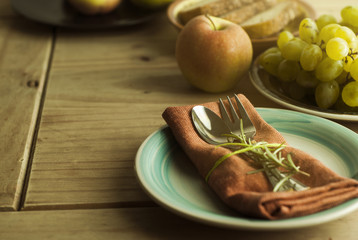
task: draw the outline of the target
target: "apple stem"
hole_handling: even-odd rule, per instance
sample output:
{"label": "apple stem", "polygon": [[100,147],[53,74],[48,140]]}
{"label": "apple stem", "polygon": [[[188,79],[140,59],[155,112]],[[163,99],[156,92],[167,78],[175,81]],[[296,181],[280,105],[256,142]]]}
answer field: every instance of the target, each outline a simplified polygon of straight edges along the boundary
{"label": "apple stem", "polygon": [[205,15],[209,20],[213,26],[215,31],[217,31],[216,25],[215,25],[213,21],[208,14],[205,14]]}

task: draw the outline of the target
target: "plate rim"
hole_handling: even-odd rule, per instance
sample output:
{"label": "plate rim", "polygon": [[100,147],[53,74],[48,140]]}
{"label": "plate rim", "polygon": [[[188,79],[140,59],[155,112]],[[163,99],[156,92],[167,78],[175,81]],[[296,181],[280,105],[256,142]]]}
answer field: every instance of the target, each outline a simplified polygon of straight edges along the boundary
{"label": "plate rim", "polygon": [[[142,188],[149,196],[153,200],[161,206],[175,214],[194,221],[218,227],[222,227],[234,229],[253,230],[267,230],[271,231],[296,229],[318,225],[335,220],[348,214],[358,209],[358,199],[352,199],[344,203],[347,206],[332,214],[327,213],[329,217],[325,216],[322,218],[321,214],[327,212],[334,211],[333,208],[325,210],[321,212],[301,217],[271,221],[271,220],[240,217],[234,218],[238,221],[233,222],[232,217],[206,212],[202,215],[198,216],[189,211],[185,211],[179,206],[175,206],[175,204],[166,202],[166,201],[156,195],[150,188],[150,184],[145,182],[139,167],[142,151],[149,141],[157,134],[166,129],[170,130],[167,125],[163,125],[147,137],[140,146],[136,154],[134,168],[138,180]],[[358,134],[346,127],[327,119],[312,115],[291,110],[271,108],[255,108],[260,112],[262,110],[273,111],[290,112],[294,114],[307,115],[316,121],[324,121],[329,124],[333,124],[342,130],[353,136]],[[216,218],[220,218],[221,221],[205,218],[205,216],[213,216]],[[306,221],[308,217],[310,220]],[[341,207],[341,205],[335,207]]]}
{"label": "plate rim", "polygon": [[257,56],[252,65],[249,72],[249,76],[250,80],[253,85],[262,95],[276,103],[282,106],[304,113],[314,115],[320,117],[336,120],[350,121],[354,122],[358,121],[358,115],[341,113],[332,113],[317,109],[317,110],[307,108],[303,106],[299,106],[289,102],[281,98],[264,85],[258,73],[259,69],[259,58],[263,53]]}

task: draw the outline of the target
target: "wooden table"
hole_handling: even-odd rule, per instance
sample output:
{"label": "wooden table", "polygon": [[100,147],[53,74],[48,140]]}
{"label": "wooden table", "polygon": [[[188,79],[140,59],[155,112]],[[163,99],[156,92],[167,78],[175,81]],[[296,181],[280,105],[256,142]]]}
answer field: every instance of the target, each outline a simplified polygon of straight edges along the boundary
{"label": "wooden table", "polygon": [[[177,32],[169,23],[164,12],[147,24],[128,29],[117,29],[94,31],[81,31],[47,26],[32,22],[12,12],[9,0],[0,2],[0,186],[0,239],[182,239],[186,238],[215,239],[219,238],[246,239],[279,239],[283,237],[290,239],[356,239],[358,212],[354,212],[341,219],[322,225],[310,228],[280,232],[241,231],[218,228],[196,223],[176,215],[155,204],[143,191],[137,181],[133,168],[134,158],[139,147],[146,137],[165,124],[160,115],[167,106],[196,104],[217,99],[231,93],[209,94],[198,91],[189,86],[178,69],[174,55],[174,49]],[[246,94],[255,106],[281,108],[258,93],[245,77],[233,92]],[[351,0],[317,0],[312,2],[318,13],[331,13],[339,17],[339,9],[357,1]],[[358,123],[340,122],[345,125],[358,133]]]}

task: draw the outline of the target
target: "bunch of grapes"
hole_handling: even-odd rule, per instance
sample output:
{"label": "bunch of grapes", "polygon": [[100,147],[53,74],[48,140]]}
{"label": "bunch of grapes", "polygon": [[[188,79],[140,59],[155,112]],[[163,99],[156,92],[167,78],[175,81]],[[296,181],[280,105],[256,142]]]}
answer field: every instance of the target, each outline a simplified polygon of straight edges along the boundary
{"label": "bunch of grapes", "polygon": [[338,23],[334,16],[328,15],[322,15],[316,20],[309,18],[305,18],[300,22],[299,31],[299,37],[295,37],[290,31],[282,31],[279,36],[277,42],[277,46],[266,50],[259,58],[259,63],[266,71],[280,80],[287,92],[293,98],[300,100],[304,98],[308,95],[313,96],[318,107],[326,109],[335,107],[340,110],[351,109],[357,110],[358,104],[358,39],[356,34],[358,33],[358,7],[347,6],[341,10],[342,22]]}

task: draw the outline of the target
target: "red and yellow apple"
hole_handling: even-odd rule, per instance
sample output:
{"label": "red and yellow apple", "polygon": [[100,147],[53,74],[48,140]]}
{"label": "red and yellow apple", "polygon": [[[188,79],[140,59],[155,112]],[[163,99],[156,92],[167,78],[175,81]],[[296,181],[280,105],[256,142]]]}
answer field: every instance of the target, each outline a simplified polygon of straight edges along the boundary
{"label": "red and yellow apple", "polygon": [[187,23],[179,34],[177,40],[175,53],[178,65],[183,75],[191,85],[206,92],[216,93],[226,91],[235,87],[240,79],[246,74],[251,64],[253,56],[253,50],[251,41],[247,33],[239,25],[223,19],[211,16],[201,15],[194,18]]}
{"label": "red and yellow apple", "polygon": [[112,11],[120,4],[122,0],[68,0],[69,3],[76,9],[80,12],[87,15],[91,15],[104,14],[108,13]]}

